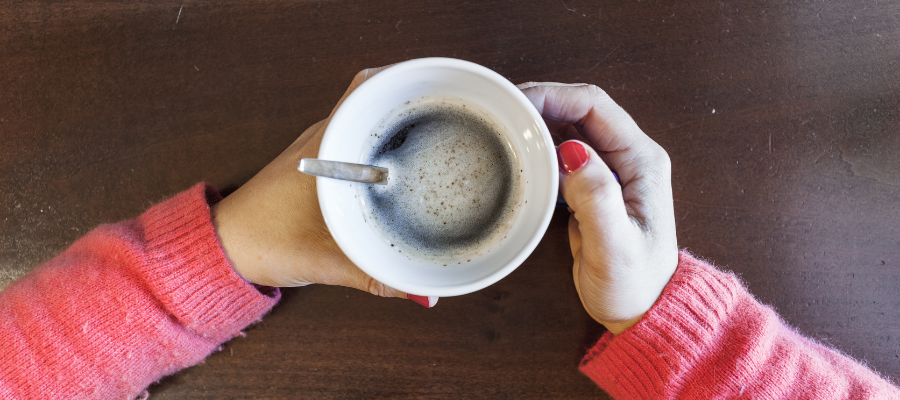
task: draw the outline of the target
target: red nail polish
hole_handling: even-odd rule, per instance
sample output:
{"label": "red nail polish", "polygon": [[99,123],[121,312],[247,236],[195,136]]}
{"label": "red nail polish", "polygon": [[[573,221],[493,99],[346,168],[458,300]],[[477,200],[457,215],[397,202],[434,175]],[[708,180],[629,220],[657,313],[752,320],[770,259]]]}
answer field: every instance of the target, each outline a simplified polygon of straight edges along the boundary
{"label": "red nail polish", "polygon": [[589,160],[589,154],[582,144],[572,141],[568,141],[557,147],[558,161],[560,169],[566,174],[570,174],[585,165]]}
{"label": "red nail polish", "polygon": [[407,294],[407,298],[427,308],[431,308],[437,303],[438,297],[434,296],[422,296],[410,294]]}

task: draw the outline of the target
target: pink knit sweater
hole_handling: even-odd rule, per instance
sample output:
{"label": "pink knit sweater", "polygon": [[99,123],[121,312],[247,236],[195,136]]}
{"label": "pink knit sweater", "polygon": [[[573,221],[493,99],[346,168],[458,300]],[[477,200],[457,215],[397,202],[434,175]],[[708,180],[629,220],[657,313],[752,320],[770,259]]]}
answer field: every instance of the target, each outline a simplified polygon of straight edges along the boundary
{"label": "pink knit sweater", "polygon": [[[209,205],[220,199],[214,189],[201,184],[152,208],[136,220],[99,227],[57,257],[0,292],[0,399],[39,398],[134,398],[159,378],[199,362],[249,325],[259,320],[279,300],[279,290],[251,285],[235,273],[225,257],[210,220]],[[772,310],[757,303],[734,277],[682,253],[676,274],[653,309],[637,325],[617,337],[603,336],[582,362],[581,370],[616,398],[891,398],[900,399],[900,391],[846,357],[806,339],[784,326]]]}
{"label": "pink knit sweater", "polygon": [[634,326],[615,338],[607,332],[581,362],[581,370],[616,399],[900,399],[900,390],[846,356],[806,338],[786,326],[772,309],[759,303],[732,274],[722,272],[682,251],[676,272],[651,310]]}

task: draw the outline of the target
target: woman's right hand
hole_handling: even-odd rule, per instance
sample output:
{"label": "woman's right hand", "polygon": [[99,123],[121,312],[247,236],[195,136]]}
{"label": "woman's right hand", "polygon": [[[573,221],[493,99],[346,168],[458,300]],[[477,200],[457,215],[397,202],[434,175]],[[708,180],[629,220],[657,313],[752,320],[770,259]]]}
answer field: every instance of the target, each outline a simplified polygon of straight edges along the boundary
{"label": "woman's right hand", "polygon": [[[302,158],[315,158],[331,116],[308,129],[286,150],[249,181],[213,207],[214,225],[223,247],[236,272],[249,281],[263,286],[301,286],[312,283],[352,287],[385,297],[409,298],[419,304],[429,308],[435,305],[437,298],[404,293],[375,280],[360,269],[342,252],[328,230],[319,207],[315,178],[297,172],[297,161]],[[387,67],[364,70],[357,74],[334,110],[338,108],[343,100],[366,80]]]}
{"label": "woman's right hand", "polygon": [[569,233],[571,250],[574,258],[573,272],[575,284],[584,307],[593,318],[617,335],[634,325],[651,308],[674,273],[678,262],[678,253],[675,229],[670,160],[664,149],[642,132],[630,116],[602,90],[594,85],[529,82],[518,86],[542,115],[553,133],[567,140],[557,148],[560,164],[560,190],[570,208]]}

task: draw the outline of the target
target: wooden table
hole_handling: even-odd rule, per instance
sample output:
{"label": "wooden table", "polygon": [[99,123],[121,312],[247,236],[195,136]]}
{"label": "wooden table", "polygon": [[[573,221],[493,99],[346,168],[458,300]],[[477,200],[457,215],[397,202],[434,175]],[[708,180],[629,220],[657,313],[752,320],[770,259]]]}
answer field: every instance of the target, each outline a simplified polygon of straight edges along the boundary
{"label": "wooden table", "polygon": [[[63,249],[98,224],[135,217],[151,204],[203,180],[227,191],[243,184],[309,126],[327,115],[357,70],[419,57],[446,56],[478,62],[517,82],[532,80],[595,83],[608,91],[671,156],[679,245],[738,273],[758,298],[776,308],[790,325],[863,361],[892,379],[900,378],[900,105],[900,4],[885,0],[794,2],[785,6],[759,0],[688,2],[664,1],[416,1],[348,2],[187,0],[175,2],[4,2],[0,12],[0,269],[2,286]],[[443,300],[429,311],[408,301],[376,298],[350,289],[323,286],[284,290],[284,299],[264,321],[199,365],[162,380],[149,389],[154,399],[235,398],[597,398],[605,395],[576,370],[582,354],[603,331],[582,311],[571,278],[564,212],[556,214],[543,242],[527,262],[506,279],[478,293]]]}

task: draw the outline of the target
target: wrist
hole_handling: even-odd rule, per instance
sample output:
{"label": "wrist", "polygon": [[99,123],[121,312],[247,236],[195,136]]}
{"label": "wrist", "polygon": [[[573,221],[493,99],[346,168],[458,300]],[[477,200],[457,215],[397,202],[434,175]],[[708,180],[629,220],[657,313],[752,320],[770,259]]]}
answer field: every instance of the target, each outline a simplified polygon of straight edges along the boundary
{"label": "wrist", "polygon": [[227,199],[224,199],[216,204],[211,206],[210,210],[212,223],[217,237],[227,259],[235,272],[246,281],[255,284],[264,284],[260,282],[260,277],[256,276],[255,269],[250,267],[250,263],[245,260],[243,249],[243,244],[237,236]]}

